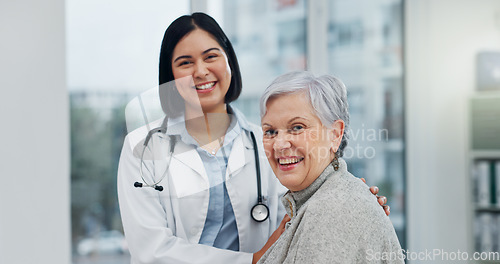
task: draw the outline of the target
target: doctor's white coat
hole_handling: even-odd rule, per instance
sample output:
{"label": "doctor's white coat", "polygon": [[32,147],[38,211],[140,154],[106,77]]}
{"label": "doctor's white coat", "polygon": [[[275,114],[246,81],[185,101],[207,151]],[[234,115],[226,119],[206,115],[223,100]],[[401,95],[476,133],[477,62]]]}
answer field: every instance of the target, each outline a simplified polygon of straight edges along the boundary
{"label": "doctor's white coat", "polygon": [[[257,202],[257,185],[256,170],[253,146],[250,135],[246,130],[242,129],[240,134],[235,140],[229,157],[226,175],[226,185],[235,216],[238,229],[240,252],[225,250],[198,244],[204,226],[209,204],[209,182],[202,161],[195,148],[177,140],[171,164],[165,177],[159,184],[164,187],[164,191],[160,192],[148,187],[138,188],[134,187],[134,182],[142,182],[140,172],[140,160],[144,138],[147,132],[145,126],[127,134],[122,151],[118,171],[118,193],[121,215],[125,234],[132,258],[131,264],[156,263],[160,264],[173,263],[178,264],[207,263],[252,263],[252,253],[261,249],[269,237],[275,230],[285,214],[280,198],[286,190],[275,177],[265,156],[262,144],[262,130],[257,126],[249,124],[257,139],[260,164],[263,201],[269,207],[270,215],[266,221],[260,223],[253,220],[250,211]],[[154,146],[154,148],[149,147],[144,154],[143,175],[147,183],[154,182],[152,178],[159,179],[164,173],[168,163],[169,136],[156,132],[148,146]],[[152,158],[150,149],[154,149],[154,158]]]}

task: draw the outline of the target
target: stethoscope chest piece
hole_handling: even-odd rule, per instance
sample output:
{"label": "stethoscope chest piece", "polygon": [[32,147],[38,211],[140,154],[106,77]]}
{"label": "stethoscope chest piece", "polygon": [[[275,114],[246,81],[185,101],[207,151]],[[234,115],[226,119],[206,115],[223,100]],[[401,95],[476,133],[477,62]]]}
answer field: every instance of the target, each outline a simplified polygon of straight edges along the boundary
{"label": "stethoscope chest piece", "polygon": [[269,211],[268,207],[265,204],[259,203],[254,206],[253,207],[251,211],[251,215],[254,220],[258,222],[262,222],[266,220],[269,216]]}
{"label": "stethoscope chest piece", "polygon": [[251,215],[254,220],[258,222],[262,222],[266,220],[269,216],[269,208],[262,202],[263,200],[261,189],[261,184],[260,165],[259,160],[258,149],[255,137],[253,132],[250,132],[251,137],[254,149],[254,155],[256,167],[257,181],[257,191],[258,193],[257,204],[252,207],[251,211]]}

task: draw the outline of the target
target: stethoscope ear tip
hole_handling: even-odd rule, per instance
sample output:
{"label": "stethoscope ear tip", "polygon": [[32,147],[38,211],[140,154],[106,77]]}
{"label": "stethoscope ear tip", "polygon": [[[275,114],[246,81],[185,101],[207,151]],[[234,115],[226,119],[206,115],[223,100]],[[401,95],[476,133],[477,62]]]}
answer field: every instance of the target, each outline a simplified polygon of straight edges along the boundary
{"label": "stethoscope ear tip", "polygon": [[[161,192],[164,189],[163,186],[157,185],[146,185],[146,187],[152,187],[156,190]],[[135,182],[133,187],[140,188],[144,186],[144,184],[139,182]]]}

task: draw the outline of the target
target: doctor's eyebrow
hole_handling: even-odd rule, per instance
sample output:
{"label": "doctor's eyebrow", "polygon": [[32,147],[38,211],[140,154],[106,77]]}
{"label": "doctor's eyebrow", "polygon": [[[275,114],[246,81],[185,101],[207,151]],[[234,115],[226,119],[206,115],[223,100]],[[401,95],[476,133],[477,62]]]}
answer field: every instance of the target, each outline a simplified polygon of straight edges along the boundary
{"label": "doctor's eyebrow", "polygon": [[216,51],[222,52],[221,49],[214,47],[209,49],[208,49],[203,52],[202,53],[203,56],[205,54],[208,53],[213,50],[218,50]]}
{"label": "doctor's eyebrow", "polygon": [[[178,57],[172,62],[176,63],[175,62],[181,59],[189,59],[193,57],[190,55],[182,55]],[[206,55],[204,54],[211,52],[209,51],[215,50],[221,52],[222,52],[220,48],[212,47],[214,48],[210,48],[202,52],[202,55]]]}

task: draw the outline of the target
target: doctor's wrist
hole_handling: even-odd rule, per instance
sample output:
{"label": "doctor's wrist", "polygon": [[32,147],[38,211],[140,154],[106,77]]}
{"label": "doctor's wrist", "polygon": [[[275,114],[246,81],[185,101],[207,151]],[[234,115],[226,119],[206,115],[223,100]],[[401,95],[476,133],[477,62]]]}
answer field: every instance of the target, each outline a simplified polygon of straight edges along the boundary
{"label": "doctor's wrist", "polygon": [[252,264],[256,264],[260,259],[265,252],[266,251],[263,251],[262,249],[257,252],[253,254]]}

